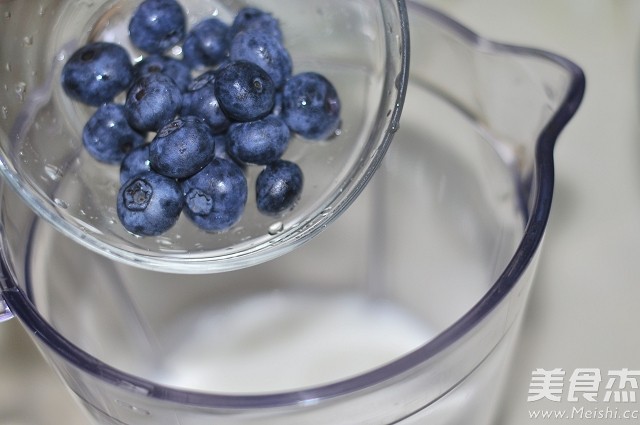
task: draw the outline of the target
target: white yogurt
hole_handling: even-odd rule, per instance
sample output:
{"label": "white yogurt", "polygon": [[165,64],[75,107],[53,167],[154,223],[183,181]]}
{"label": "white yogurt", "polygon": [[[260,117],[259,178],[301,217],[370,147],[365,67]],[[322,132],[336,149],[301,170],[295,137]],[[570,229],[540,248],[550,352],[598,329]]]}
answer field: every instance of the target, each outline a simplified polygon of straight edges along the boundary
{"label": "white yogurt", "polygon": [[388,362],[422,345],[433,335],[424,323],[388,302],[374,302],[352,294],[339,296],[311,294],[292,297],[276,292],[254,296],[222,310],[218,309],[203,310],[197,313],[200,317],[196,321],[187,316],[172,331],[168,340],[174,345],[161,365],[162,373],[157,378],[161,383],[189,389],[230,393],[254,393],[282,391],[326,383],[352,376]]}

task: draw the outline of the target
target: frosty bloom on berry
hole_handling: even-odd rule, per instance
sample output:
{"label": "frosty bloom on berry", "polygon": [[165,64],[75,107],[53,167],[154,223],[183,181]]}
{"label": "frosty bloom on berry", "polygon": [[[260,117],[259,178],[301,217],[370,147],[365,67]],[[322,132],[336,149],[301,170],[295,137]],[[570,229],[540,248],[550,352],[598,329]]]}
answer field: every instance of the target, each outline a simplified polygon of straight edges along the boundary
{"label": "frosty bloom on berry", "polygon": [[84,126],[82,136],[83,145],[90,155],[99,161],[107,163],[117,164],[132,150],[145,143],[145,139],[143,135],[130,127],[126,119],[123,105],[109,103],[103,105],[97,109]]}
{"label": "frosty bloom on berry", "polygon": [[129,87],[133,79],[133,68],[128,53],[120,45],[104,42],[94,42],[81,47],[73,53],[62,69],[61,78],[61,84],[66,94],[73,99],[92,106],[97,106],[112,101],[115,96]]}
{"label": "frosty bloom on berry", "polygon": [[152,170],[134,177],[121,186],[117,198],[117,214],[124,227],[132,233],[142,236],[154,236],[162,234],[171,228],[177,221],[184,205],[184,198],[179,184],[173,179],[159,175]]}
{"label": "frosty bloom on berry", "polygon": [[164,52],[177,44],[184,39],[186,31],[186,15],[179,3],[174,0],[145,0],[138,7],[134,13],[129,23],[129,35],[132,43],[137,47],[145,52],[159,54]]}
{"label": "frosty bloom on berry", "polygon": [[212,232],[219,232],[227,230],[241,218],[247,200],[248,188],[246,178],[242,169],[231,160],[216,158],[198,173],[182,182],[182,186],[185,199],[185,213],[199,228]]}
{"label": "frosty bloom on berry", "polygon": [[128,153],[122,160],[120,166],[120,184],[123,184],[130,179],[135,176],[151,170],[149,156],[149,144],[145,144],[135,148]]}
{"label": "frosty bloom on berry", "polygon": [[190,67],[181,60],[166,56],[156,54],[145,57],[139,62],[134,65],[134,80],[146,75],[154,73],[161,73],[171,78],[181,90],[186,90],[192,80]]}
{"label": "frosty bloom on berry", "polygon": [[298,165],[292,162],[284,160],[278,160],[266,166],[259,174],[256,181],[256,199],[258,210],[267,215],[277,215],[292,208],[300,197],[303,187],[303,175],[302,171]]}
{"label": "frosty bloom on berry", "polygon": [[231,60],[245,60],[257,64],[269,74],[277,88],[281,88],[287,79],[291,76],[293,67],[291,58],[287,50],[282,43],[280,39],[265,33],[256,31],[241,31],[232,40],[229,50],[229,55]]}
{"label": "frosty bloom on berry", "polygon": [[288,127],[280,118],[270,115],[260,120],[232,124],[228,131],[228,149],[231,156],[245,163],[264,165],[268,164],[280,158],[284,153],[288,146],[290,138],[290,132]]}
{"label": "frosty bloom on berry", "polygon": [[160,73],[152,73],[143,76],[136,80],[128,91],[125,103],[125,110],[128,122],[132,127],[141,131],[156,131],[175,117],[181,108],[182,102],[182,93],[172,78]]}
{"label": "frosty bloom on berry", "polygon": [[176,178],[186,178],[196,173],[206,166],[214,157],[215,149],[215,139],[209,127],[202,121],[195,117],[182,117],[174,120],[166,125],[160,130],[152,141],[149,148],[149,156],[152,169],[165,176]]}
{"label": "frosty bloom on berry", "polygon": [[210,126],[211,130],[216,134],[224,132],[230,126],[230,121],[222,110],[216,97],[214,87],[215,75],[215,71],[206,71],[195,79],[183,93],[183,98],[181,111],[181,115],[197,116]]}
{"label": "frosty bloom on berry", "polygon": [[246,61],[233,61],[218,71],[214,84],[215,95],[224,113],[232,119],[239,121],[250,121],[265,117],[274,107],[276,87],[267,72],[254,63]]}
{"label": "frosty bloom on berry", "polygon": [[336,90],[330,81],[320,74],[313,72],[307,72],[295,75],[286,82],[283,91],[283,97],[282,116],[291,130],[306,138],[315,140],[328,138],[338,129],[340,122],[341,103]]}
{"label": "frosty bloom on berry", "polygon": [[229,39],[233,39],[235,35],[242,31],[253,31],[265,33],[280,40],[283,38],[279,21],[269,13],[260,9],[253,7],[245,7],[238,12],[229,30]]}
{"label": "frosty bloom on berry", "polygon": [[218,65],[224,61],[228,52],[228,25],[217,18],[213,17],[201,21],[189,31],[183,45],[183,49],[184,61],[194,68]]}

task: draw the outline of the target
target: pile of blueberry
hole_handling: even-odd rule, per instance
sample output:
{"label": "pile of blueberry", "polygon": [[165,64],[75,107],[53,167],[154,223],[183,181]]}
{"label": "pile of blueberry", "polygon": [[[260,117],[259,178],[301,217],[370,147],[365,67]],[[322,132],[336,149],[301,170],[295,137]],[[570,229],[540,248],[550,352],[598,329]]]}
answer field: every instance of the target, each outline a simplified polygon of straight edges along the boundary
{"label": "pile of blueberry", "polygon": [[[172,227],[183,211],[198,227],[210,232],[223,232],[235,224],[243,214],[247,199],[248,185],[245,170],[251,165],[263,167],[255,181],[257,209],[266,215],[278,215],[293,208],[302,191],[303,175],[299,165],[281,158],[293,133],[309,140],[325,139],[334,134],[340,124],[340,101],[334,86],[323,76],[314,72],[293,74],[291,57],[285,47],[279,21],[266,11],[248,7],[241,10],[229,25],[216,17],[205,18],[187,31],[185,11],[176,0],[143,0],[129,21],[129,36],[132,44],[146,54],[135,65],[126,50],[116,43],[92,42],[76,50],[63,67],[61,81],[63,89],[72,99],[97,108],[83,129],[83,145],[95,159],[120,166],[120,188],[117,198],[118,217],[127,230],[141,236],[160,235]],[[182,59],[166,53],[179,44],[182,49]],[[122,91],[127,93],[122,104],[114,100]]]}

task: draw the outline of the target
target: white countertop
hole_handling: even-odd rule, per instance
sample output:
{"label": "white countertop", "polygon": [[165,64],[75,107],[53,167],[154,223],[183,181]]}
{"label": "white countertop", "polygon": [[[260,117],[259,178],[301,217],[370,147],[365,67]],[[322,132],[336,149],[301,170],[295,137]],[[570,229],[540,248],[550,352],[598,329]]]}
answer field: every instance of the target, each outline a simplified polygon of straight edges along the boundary
{"label": "white countertop", "polygon": [[[561,368],[569,375],[580,368],[598,369],[602,374],[601,395],[609,371],[623,369],[640,370],[640,337],[635,327],[640,321],[640,136],[639,116],[640,0],[429,0],[425,3],[438,7],[482,35],[494,40],[543,48],[568,57],[584,68],[587,79],[587,91],[581,108],[560,137],[556,150],[556,187],[552,213],[518,351],[515,357],[508,394],[502,404],[500,425],[518,425],[555,422],[529,418],[531,411],[541,407],[559,410],[573,407],[564,394],[560,402],[539,404],[527,401],[532,371],[538,368],[549,370]],[[83,418],[63,386],[39,355],[15,319],[0,325],[0,425],[84,424]],[[599,408],[640,410],[640,393],[636,403],[598,403]],[[573,424],[611,423],[606,419],[584,418],[569,421]]]}

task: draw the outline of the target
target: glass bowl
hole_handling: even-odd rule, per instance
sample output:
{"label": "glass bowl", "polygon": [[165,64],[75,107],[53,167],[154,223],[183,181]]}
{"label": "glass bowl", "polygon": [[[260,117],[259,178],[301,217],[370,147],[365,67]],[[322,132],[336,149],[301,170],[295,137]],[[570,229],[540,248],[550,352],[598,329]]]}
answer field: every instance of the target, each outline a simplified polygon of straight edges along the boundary
{"label": "glass bowl", "polygon": [[[16,315],[95,421],[106,424],[323,424],[346,425],[372,424],[489,425],[495,423],[495,411],[531,285],[551,208],[554,180],[553,146],[581,103],[586,81],[580,68],[567,59],[545,51],[495,43],[481,37],[433,9],[408,2],[413,46],[412,65],[402,123],[385,159],[361,197],[324,232],[289,254],[253,267],[221,273],[183,275],[155,272],[113,261],[62,235],[29,208],[5,183],[0,193],[4,279],[0,280],[7,316]],[[289,346],[290,335],[302,337],[303,344]]]}
{"label": "glass bowl", "polygon": [[[240,7],[255,6],[269,12],[281,22],[284,39],[293,61],[293,72],[315,71],[325,75],[335,86],[342,102],[341,125],[336,135],[325,141],[310,141],[295,136],[283,157],[301,166],[305,181],[302,195],[293,210],[275,217],[261,214],[255,206],[255,179],[262,167],[250,165],[246,170],[249,188],[248,201],[241,220],[227,231],[218,234],[200,230],[183,215],[172,229],[158,237],[140,237],[129,232],[120,224],[116,211],[116,195],[119,187],[118,166],[102,164],[90,157],[82,147],[81,134],[84,125],[95,109],[73,101],[61,91],[60,76],[62,67],[71,54],[84,43],[98,40],[116,42],[127,48],[134,62],[145,56],[128,41],[128,19],[140,1],[128,0],[18,2],[3,1],[0,7],[0,87],[4,88],[0,122],[0,170],[4,178],[36,212],[66,235],[103,255],[145,268],[185,273],[220,271],[246,267],[281,255],[320,232],[356,198],[378,166],[397,127],[406,88],[409,48],[406,10],[402,0],[307,1],[283,0],[244,1],[224,0],[182,0],[189,28],[205,17],[215,16],[229,24]],[[174,47],[168,54],[179,58],[182,50]]]}

